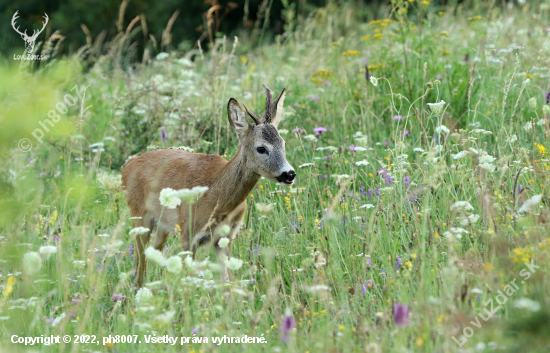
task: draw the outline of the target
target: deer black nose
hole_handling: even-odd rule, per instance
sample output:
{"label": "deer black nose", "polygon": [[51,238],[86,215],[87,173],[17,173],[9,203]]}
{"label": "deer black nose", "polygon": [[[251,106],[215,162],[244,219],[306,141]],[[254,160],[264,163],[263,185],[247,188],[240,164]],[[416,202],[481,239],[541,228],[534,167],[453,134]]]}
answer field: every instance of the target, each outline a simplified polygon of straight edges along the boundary
{"label": "deer black nose", "polygon": [[284,172],[279,176],[276,178],[279,182],[283,182],[289,184],[293,181],[296,175],[295,171],[293,170],[291,170],[287,172]]}

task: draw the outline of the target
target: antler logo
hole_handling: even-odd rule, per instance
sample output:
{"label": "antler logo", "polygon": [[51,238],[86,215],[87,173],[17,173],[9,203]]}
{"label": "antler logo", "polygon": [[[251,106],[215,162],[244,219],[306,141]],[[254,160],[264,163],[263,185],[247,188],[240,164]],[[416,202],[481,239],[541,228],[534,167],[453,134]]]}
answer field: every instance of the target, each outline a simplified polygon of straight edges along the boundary
{"label": "antler logo", "polygon": [[18,17],[18,11],[16,11],[12,18],[11,24],[15,31],[20,34],[22,38],[25,42],[25,46],[28,53],[31,54],[34,50],[35,42],[39,34],[43,31],[47,24],[49,19],[47,14],[46,13],[44,17],[46,21],[43,24],[43,25],[42,29],[38,30],[34,30],[32,36],[28,36],[25,29],[25,32],[23,32],[19,31],[19,27],[16,28],[16,21]]}

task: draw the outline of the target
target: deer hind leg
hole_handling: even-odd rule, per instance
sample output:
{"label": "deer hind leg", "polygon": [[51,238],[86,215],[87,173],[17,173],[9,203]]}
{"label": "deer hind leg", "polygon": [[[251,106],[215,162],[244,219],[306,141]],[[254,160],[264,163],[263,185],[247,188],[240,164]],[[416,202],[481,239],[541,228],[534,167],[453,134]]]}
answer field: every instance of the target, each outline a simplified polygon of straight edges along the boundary
{"label": "deer hind leg", "polygon": [[193,239],[192,248],[192,257],[194,261],[195,259],[196,253],[199,247],[203,245],[211,240],[212,234],[211,232],[207,232],[205,233],[199,234]]}
{"label": "deer hind leg", "polygon": [[167,241],[170,232],[167,231],[159,228],[157,228],[157,234],[154,241],[154,248],[162,252],[163,248]]}

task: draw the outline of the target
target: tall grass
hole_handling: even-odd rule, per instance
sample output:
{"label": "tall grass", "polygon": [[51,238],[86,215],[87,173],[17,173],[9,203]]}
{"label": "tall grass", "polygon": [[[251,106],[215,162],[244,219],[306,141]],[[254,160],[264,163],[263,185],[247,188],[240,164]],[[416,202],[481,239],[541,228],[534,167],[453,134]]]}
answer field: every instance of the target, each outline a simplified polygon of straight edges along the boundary
{"label": "tall grass", "polygon": [[[2,73],[6,83],[0,91],[4,109],[0,119],[14,132],[11,136],[0,131],[2,156],[0,267],[2,294],[0,301],[1,351],[167,351],[212,352],[217,351],[366,352],[548,351],[550,322],[549,282],[548,135],[548,36],[543,25],[548,19],[548,4],[535,2],[504,9],[480,1],[441,9],[432,4],[396,1],[393,7],[380,8],[375,21],[360,22],[367,9],[351,4],[330,4],[295,22],[275,43],[252,47],[257,38],[219,38],[208,52],[160,53],[145,66],[132,66],[132,39],[142,28],[137,20],[112,42],[118,48],[109,55],[97,55],[88,72],[80,56],[60,60],[32,73]],[[231,96],[261,113],[265,97],[260,83],[265,82],[276,92],[286,86],[285,119],[278,127],[286,141],[288,159],[298,172],[296,185],[288,189],[262,179],[248,199],[249,211],[231,255],[244,261],[230,283],[220,284],[211,247],[201,249],[194,264],[182,253],[183,271],[174,274],[150,261],[146,288],[151,288],[152,298],[137,297],[133,282],[135,258],[131,221],[116,177],[127,158],[152,148],[184,146],[203,153],[219,153],[229,159],[236,152],[238,143],[222,110]],[[30,134],[74,85],[87,88],[84,100],[72,106],[38,146]],[[95,335],[100,344],[57,344],[30,347],[11,343],[11,336],[83,335]],[[513,279],[519,287],[480,328],[471,323],[491,299],[510,290]],[[143,335],[207,337],[209,343],[147,344]],[[211,337],[265,337],[266,344],[213,344]],[[103,343],[102,338],[111,335],[139,335],[140,343]],[[173,235],[163,252],[166,257],[181,253],[180,241]],[[30,138],[34,147],[26,153],[15,147],[19,138]],[[539,266],[528,280],[521,275],[527,263]],[[460,348],[454,340],[462,342],[472,329],[473,333]],[[431,104],[445,101],[440,110]]]}

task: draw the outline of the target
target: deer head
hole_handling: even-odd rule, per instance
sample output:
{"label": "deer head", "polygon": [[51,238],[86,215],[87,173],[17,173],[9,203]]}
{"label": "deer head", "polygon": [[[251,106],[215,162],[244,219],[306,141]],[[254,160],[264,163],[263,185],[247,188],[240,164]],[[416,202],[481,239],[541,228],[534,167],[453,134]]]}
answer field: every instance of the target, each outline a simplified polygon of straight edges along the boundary
{"label": "deer head", "polygon": [[247,120],[246,115],[236,100],[231,98],[228,104],[228,114],[230,124],[235,131],[239,140],[241,147],[241,152],[248,168],[268,179],[289,185],[293,183],[296,173],[286,159],[285,142],[279,133],[277,127],[283,117],[283,106],[285,95],[286,94],[284,89],[276,100],[272,101],[273,94],[267,85],[263,84],[266,91],[266,96],[265,113],[261,119],[256,116],[245,104],[244,107],[246,112],[255,123],[251,125]]}
{"label": "deer head", "polygon": [[30,36],[26,35],[26,29],[25,32],[21,32],[18,26],[16,29],[16,21],[18,17],[18,11],[16,11],[12,18],[11,24],[15,31],[20,34],[22,38],[25,42],[25,46],[28,53],[32,53],[34,50],[35,42],[39,34],[43,31],[47,24],[49,19],[47,14],[46,13],[44,17],[46,21],[43,24],[43,25],[42,29],[38,30],[34,30],[32,35]]}

